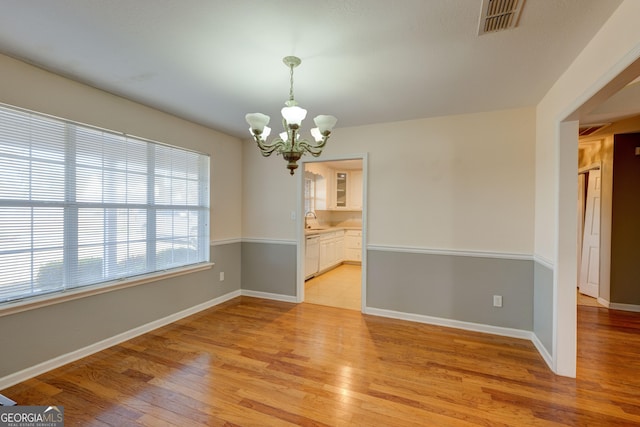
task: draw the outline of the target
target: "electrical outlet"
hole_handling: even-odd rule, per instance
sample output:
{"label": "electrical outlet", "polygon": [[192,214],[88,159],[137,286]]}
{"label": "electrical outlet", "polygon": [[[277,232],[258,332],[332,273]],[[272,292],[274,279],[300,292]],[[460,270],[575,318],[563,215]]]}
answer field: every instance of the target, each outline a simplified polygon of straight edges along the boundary
{"label": "electrical outlet", "polygon": [[291,211],[290,214],[290,219],[293,221],[297,220],[296,219],[296,213],[295,211]]}
{"label": "electrical outlet", "polygon": [[219,280],[222,281],[226,280],[225,279],[225,274],[224,272],[220,272],[219,276]]}
{"label": "electrical outlet", "polygon": [[502,296],[500,295],[494,295],[493,298],[493,306],[496,307],[502,307],[503,303]]}

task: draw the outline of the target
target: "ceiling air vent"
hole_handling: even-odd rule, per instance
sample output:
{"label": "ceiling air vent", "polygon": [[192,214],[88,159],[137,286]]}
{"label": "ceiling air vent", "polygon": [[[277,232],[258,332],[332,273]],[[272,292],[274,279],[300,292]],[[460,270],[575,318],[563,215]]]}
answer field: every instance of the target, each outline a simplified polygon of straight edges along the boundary
{"label": "ceiling air vent", "polygon": [[479,26],[478,35],[513,28],[517,26],[525,0],[483,0]]}

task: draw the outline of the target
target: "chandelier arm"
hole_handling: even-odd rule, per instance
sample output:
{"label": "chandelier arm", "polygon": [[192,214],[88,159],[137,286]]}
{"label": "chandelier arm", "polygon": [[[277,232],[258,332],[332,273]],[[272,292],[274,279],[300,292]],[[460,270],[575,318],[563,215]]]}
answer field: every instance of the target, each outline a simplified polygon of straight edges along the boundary
{"label": "chandelier arm", "polygon": [[300,148],[308,152],[314,156],[314,157],[318,157],[321,153],[326,144],[327,140],[328,140],[328,136],[324,136],[322,140],[319,143],[315,144],[310,143],[306,140],[298,140],[298,144]]}
{"label": "chandelier arm", "polygon": [[271,143],[266,143],[259,135],[253,134],[254,138],[263,156],[266,157],[270,156],[273,152],[278,150],[284,148],[286,144],[282,139],[278,138],[274,139]]}

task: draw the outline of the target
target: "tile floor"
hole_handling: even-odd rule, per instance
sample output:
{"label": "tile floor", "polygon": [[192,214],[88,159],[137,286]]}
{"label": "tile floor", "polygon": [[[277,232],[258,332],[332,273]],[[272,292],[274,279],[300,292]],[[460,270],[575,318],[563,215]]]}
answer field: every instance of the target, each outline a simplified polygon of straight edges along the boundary
{"label": "tile floor", "polygon": [[344,264],[319,276],[312,278],[305,282],[305,302],[322,305],[351,309],[361,311],[361,265],[356,265]]}

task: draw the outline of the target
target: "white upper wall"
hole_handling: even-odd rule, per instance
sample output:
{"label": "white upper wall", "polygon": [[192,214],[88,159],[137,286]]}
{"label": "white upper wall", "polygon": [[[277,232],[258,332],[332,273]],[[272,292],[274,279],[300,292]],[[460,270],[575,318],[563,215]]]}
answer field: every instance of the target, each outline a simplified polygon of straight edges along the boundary
{"label": "white upper wall", "polygon": [[[531,108],[442,117],[336,129],[321,157],[333,158],[369,152],[368,211],[368,244],[384,245],[446,250],[479,251],[526,254],[533,254],[534,194],[535,110]],[[290,219],[290,213],[296,209],[300,193],[298,171],[295,177],[290,176],[281,157],[263,158],[253,142],[246,141],[244,147],[243,208],[243,237],[293,240],[296,236],[296,223]]]}
{"label": "white upper wall", "polygon": [[127,100],[59,76],[0,54],[0,102],[88,124],[206,153],[211,156],[211,234],[213,240],[238,239],[241,235],[241,181],[242,177],[241,144],[238,139],[145,106]]}

